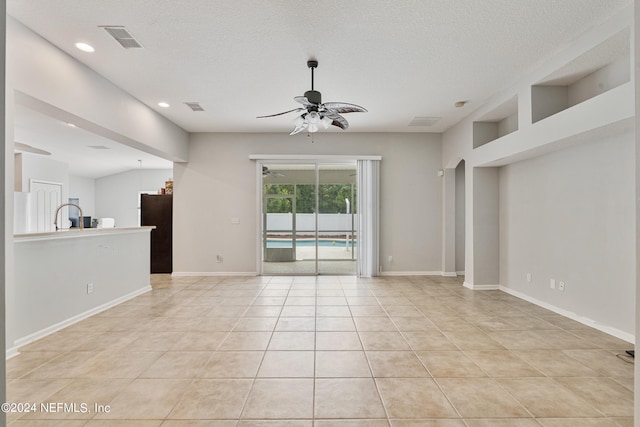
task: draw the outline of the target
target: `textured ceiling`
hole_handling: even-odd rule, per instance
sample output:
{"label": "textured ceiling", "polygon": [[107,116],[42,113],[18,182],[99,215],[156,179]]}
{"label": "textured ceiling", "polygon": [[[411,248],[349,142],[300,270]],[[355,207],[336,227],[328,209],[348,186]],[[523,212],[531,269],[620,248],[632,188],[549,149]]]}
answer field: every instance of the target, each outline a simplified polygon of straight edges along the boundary
{"label": "textured ceiling", "polygon": [[[9,14],[189,132],[288,132],[292,127],[293,114],[269,119],[255,119],[259,115],[277,113],[297,107],[292,98],[310,89],[310,74],[305,62],[310,58],[320,60],[314,85],[323,95],[323,101],[345,101],[365,106],[370,112],[349,114],[350,132],[442,132],[558,50],[613,13],[631,4],[631,0],[428,0],[377,1],[363,0],[309,2],[297,0],[134,0],[6,0]],[[124,25],[145,48],[124,50],[100,26]],[[407,127],[415,116],[444,117],[432,127]],[[73,46],[80,40],[92,44],[97,50],[92,54],[82,53]],[[206,112],[192,112],[184,102],[199,101]],[[158,108],[157,101],[169,101],[170,109]],[[462,108],[454,108],[454,101],[470,101]]]}

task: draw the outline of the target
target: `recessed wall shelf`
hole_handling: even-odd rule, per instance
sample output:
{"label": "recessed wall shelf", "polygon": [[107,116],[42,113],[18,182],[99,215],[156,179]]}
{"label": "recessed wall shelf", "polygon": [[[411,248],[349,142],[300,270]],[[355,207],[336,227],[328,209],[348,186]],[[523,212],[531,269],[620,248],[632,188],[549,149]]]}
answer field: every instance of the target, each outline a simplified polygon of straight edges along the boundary
{"label": "recessed wall shelf", "polygon": [[630,34],[629,29],[625,29],[583,54],[537,83],[531,86],[532,124],[590,99],[630,81]]}
{"label": "recessed wall shelf", "polygon": [[518,98],[515,96],[504,103],[482,116],[476,121],[473,122],[473,149],[477,148],[494,140],[518,130]]}

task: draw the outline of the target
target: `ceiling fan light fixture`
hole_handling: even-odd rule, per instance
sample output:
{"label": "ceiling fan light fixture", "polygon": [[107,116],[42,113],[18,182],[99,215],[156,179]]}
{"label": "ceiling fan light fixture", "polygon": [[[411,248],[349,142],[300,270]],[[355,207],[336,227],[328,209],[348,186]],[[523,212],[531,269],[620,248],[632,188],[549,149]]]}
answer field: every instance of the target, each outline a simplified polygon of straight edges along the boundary
{"label": "ceiling fan light fixture", "polygon": [[294,120],[294,124],[296,127],[301,126],[305,123],[304,115],[299,115],[301,116],[297,116]]}
{"label": "ceiling fan light fixture", "polygon": [[320,115],[315,111],[311,111],[306,117],[307,122],[310,124],[315,124],[317,125],[320,121],[321,120]]}
{"label": "ceiling fan light fixture", "polygon": [[308,132],[313,133],[317,132],[319,129],[318,125],[313,123],[310,123],[307,128],[308,130]]}
{"label": "ceiling fan light fixture", "polygon": [[321,119],[321,124],[323,125],[324,129],[328,129],[329,127],[333,122],[333,120],[326,116]]}

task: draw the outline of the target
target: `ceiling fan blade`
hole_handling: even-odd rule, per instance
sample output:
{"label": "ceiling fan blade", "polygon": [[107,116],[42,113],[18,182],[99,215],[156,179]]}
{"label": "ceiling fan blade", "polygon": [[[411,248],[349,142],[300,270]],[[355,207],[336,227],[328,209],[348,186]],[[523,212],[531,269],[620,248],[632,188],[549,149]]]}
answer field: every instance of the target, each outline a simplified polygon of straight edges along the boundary
{"label": "ceiling fan blade", "polygon": [[295,129],[290,133],[290,135],[294,135],[301,132],[305,129],[306,129],[308,125],[306,122],[299,125],[296,125]]}
{"label": "ceiling fan blade", "polygon": [[260,116],[256,117],[259,118],[266,118],[278,116],[290,113],[295,111],[296,112],[305,111],[305,109],[301,108],[296,108],[291,110],[290,110],[280,113],[270,115]]}
{"label": "ceiling fan blade", "polygon": [[297,96],[293,98],[297,102],[307,107],[317,105],[312,103],[307,99],[307,97],[306,96]]}
{"label": "ceiling fan blade", "polygon": [[270,177],[283,177],[287,175],[277,172],[271,171],[267,166],[263,165],[262,168],[262,173],[263,177],[269,176]]}
{"label": "ceiling fan blade", "polygon": [[348,129],[349,125],[348,121],[345,118],[338,114],[333,112],[329,112],[324,114],[324,117],[327,117],[333,120],[331,124],[335,126],[339,127],[344,130]]}
{"label": "ceiling fan blade", "polygon": [[368,112],[365,108],[354,104],[339,102],[328,102],[321,105],[326,109],[326,110],[341,114],[353,112]]}

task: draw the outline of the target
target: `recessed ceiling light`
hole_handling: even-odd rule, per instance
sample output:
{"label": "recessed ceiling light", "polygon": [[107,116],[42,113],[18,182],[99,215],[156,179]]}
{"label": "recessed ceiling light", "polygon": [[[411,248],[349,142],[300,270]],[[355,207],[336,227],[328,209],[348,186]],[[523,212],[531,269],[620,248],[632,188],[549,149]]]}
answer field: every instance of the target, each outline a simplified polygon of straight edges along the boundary
{"label": "recessed ceiling light", "polygon": [[159,102],[158,105],[159,106],[163,108],[166,108],[171,107],[169,106],[171,105],[166,102]]}
{"label": "recessed ceiling light", "polygon": [[73,128],[77,128],[77,126],[75,124],[67,122],[67,123],[64,124],[67,126]]}
{"label": "recessed ceiling light", "polygon": [[90,53],[94,52],[95,49],[90,45],[85,43],[80,42],[75,44],[75,46],[80,50]]}

